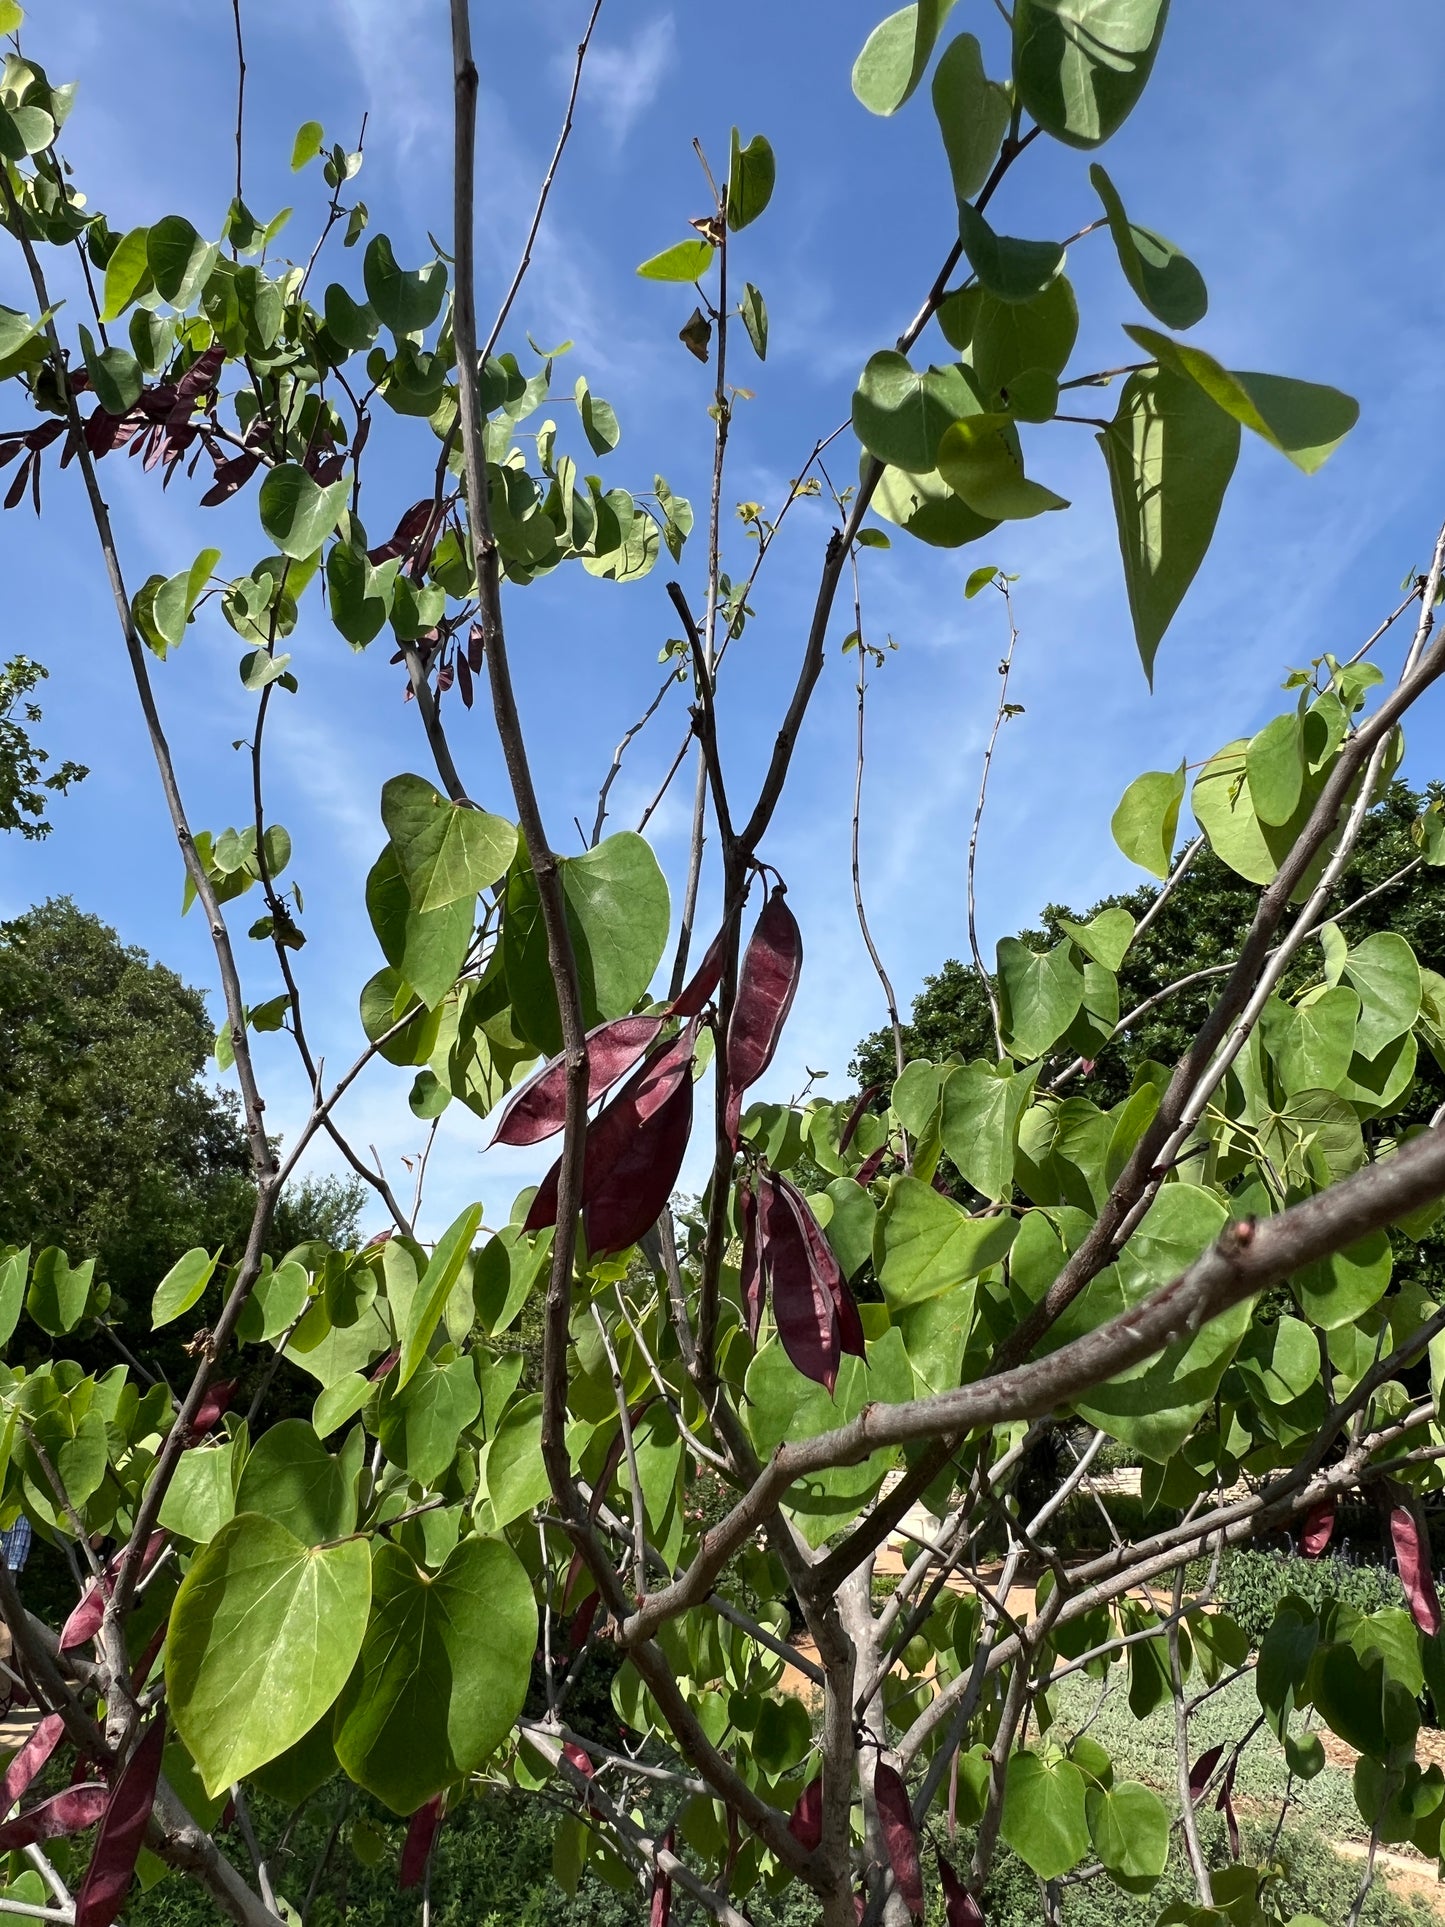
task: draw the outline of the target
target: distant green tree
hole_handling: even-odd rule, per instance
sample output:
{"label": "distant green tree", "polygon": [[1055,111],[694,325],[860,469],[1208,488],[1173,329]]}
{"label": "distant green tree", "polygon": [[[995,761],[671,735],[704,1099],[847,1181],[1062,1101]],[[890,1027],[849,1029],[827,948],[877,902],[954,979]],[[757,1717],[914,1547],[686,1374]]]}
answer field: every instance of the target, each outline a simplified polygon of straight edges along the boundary
{"label": "distant green tree", "polygon": [[[1406,939],[1423,965],[1445,970],[1445,877],[1424,863],[1410,831],[1439,786],[1422,795],[1398,781],[1368,818],[1340,887],[1335,913],[1352,944],[1377,931],[1392,930]],[[1127,1014],[1183,978],[1234,961],[1258,902],[1258,892],[1205,847],[1157,916],[1127,954],[1118,975],[1121,1012]],[[1122,1028],[1071,1088],[1107,1109],[1127,1095],[1134,1072],[1147,1060],[1172,1065],[1196,1036],[1222,979],[1220,972],[1175,991],[1128,1029]],[[938,1061],[955,1051],[967,1060],[995,1055],[991,1016],[983,985],[973,967],[949,958],[938,972],[926,977],[903,1030],[905,1060],[922,1057]],[[1019,933],[1021,941],[1041,951],[1065,935],[1060,920],[1084,921],[1106,907],[1121,906],[1138,920],[1156,898],[1155,885],[1107,897],[1083,912],[1053,903],[1042,912],[1039,928]],[[884,1104],[896,1073],[892,1029],[880,1029],[859,1042],[850,1070],[861,1086],[876,1085]],[[1427,1119],[1445,1098],[1445,1075],[1422,1049],[1407,1110],[1391,1118],[1391,1125]],[[1319,972],[1319,947],[1307,946],[1284,985],[1288,991]],[[1351,906],[1414,862],[1406,876],[1352,913]],[[1061,1045],[1042,1073],[1044,1084],[1069,1061]]]}
{"label": "distant green tree", "polygon": [[[0,925],[0,1241],[63,1246],[77,1259],[95,1255],[98,1275],[111,1286],[116,1321],[148,1333],[150,1298],[156,1283],[180,1253],[198,1244],[239,1256],[255,1203],[235,1100],[204,1081],[215,1029],[201,993],[66,898],[54,898]],[[321,1237],[342,1245],[354,1239],[361,1200],[360,1183],[323,1178],[293,1186],[279,1209],[267,1244],[276,1256],[304,1238]]]}
{"label": "distant green tree", "polygon": [[18,830],[26,839],[37,840],[49,835],[51,826],[46,818],[47,792],[65,793],[71,784],[83,780],[89,773],[85,766],[68,759],[47,775],[42,773],[49,754],[31,740],[30,726],[42,721],[41,707],[28,699],[39,682],[49,677],[46,668],[22,655],[0,665],[0,831]]}

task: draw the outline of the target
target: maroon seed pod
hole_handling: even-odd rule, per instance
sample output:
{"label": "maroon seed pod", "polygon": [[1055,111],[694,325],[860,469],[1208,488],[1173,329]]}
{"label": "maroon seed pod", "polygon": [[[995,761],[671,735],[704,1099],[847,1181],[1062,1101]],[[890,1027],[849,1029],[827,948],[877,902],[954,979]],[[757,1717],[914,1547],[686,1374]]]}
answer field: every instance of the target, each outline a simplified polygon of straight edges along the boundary
{"label": "maroon seed pod", "polygon": [[807,1242],[814,1278],[829,1294],[837,1316],[840,1350],[866,1360],[864,1333],[858,1307],[837,1260],[805,1197],[786,1179],[778,1178],[777,1182],[792,1209]]}
{"label": "maroon seed pod", "polygon": [[756,1346],[760,1328],[764,1297],[757,1199],[751,1187],[744,1179],[738,1184],[737,1201],[741,1240],[740,1290],[750,1341]]}
{"label": "maroon seed pod", "polygon": [[875,1769],[874,1796],[897,1889],[911,1915],[921,1919],[925,1909],[916,1833],[906,1787],[900,1775],[888,1762],[880,1759]]}
{"label": "maroon seed pod", "polygon": [[820,1774],[806,1786],[799,1797],[788,1822],[788,1831],[806,1851],[815,1851],[821,1843],[823,1815],[823,1782]]}
{"label": "maroon seed pod", "polygon": [[824,1284],[816,1277],[806,1238],[789,1202],[776,1181],[764,1173],[759,1183],[762,1265],[770,1287],[773,1315],[779,1338],[790,1361],[801,1374],[826,1388],[831,1397],[836,1385],[840,1354],[839,1323],[836,1308]]}
{"label": "maroon seed pod", "polygon": [[398,1885],[403,1890],[416,1886],[422,1879],[441,1823],[445,1794],[437,1794],[411,1816],[399,1864]]}
{"label": "maroon seed pod", "polygon": [[872,1183],[887,1155],[889,1147],[885,1144],[867,1158],[854,1175],[857,1183],[865,1189]]}
{"label": "maroon seed pod", "polygon": [[[655,1868],[648,1927],[669,1927],[672,1893],[672,1880],[659,1865]],[[670,1826],[661,1843],[662,1850],[671,1854],[674,1849],[674,1831]]]}
{"label": "maroon seed pod", "polygon": [[16,1851],[48,1839],[71,1835],[96,1824],[103,1816],[110,1800],[110,1789],[101,1782],[85,1782],[68,1788],[0,1826],[0,1852]]}
{"label": "maroon seed pod", "polygon": [[600,1594],[594,1589],[582,1602],[573,1618],[569,1633],[569,1647],[574,1653],[582,1650],[590,1636],[600,1605]]}
{"label": "maroon seed pod", "polygon": [[[581,1202],[585,1209],[602,1192],[615,1166],[632,1152],[638,1129],[673,1098],[681,1085],[687,1084],[689,1120],[691,1107],[691,1073],[698,1025],[693,1021],[670,1043],[653,1051],[591,1123],[587,1131]],[[556,1224],[560,1159],[550,1169],[534,1197],[523,1230],[529,1233]],[[662,1205],[642,1229],[644,1233],[662,1209]],[[668,1191],[681,1164],[681,1152]],[[670,1122],[676,1128],[675,1113]]]}
{"label": "maroon seed pod", "polygon": [[1224,1749],[1221,1743],[1210,1748],[1195,1761],[1189,1776],[1189,1787],[1192,1802],[1196,1802],[1203,1794],[1213,1773],[1223,1754]]}
{"label": "maroon seed pod", "polygon": [[[106,1603],[123,1559],[123,1553],[117,1553],[107,1564],[102,1581],[91,1581],[81,1599],[64,1624],[59,1637],[59,1649],[65,1651],[86,1643],[100,1630]],[[162,1529],[151,1534],[141,1559],[137,1579],[144,1578],[168,1542],[168,1533]]]}
{"label": "maroon seed pod", "polygon": [[938,1866],[944,1896],[947,1927],[986,1927],[983,1914],[975,1898],[965,1887],[948,1860],[939,1853]]}
{"label": "maroon seed pod", "polygon": [[63,1716],[55,1714],[43,1718],[10,1762],[0,1786],[0,1811],[7,1812],[23,1795],[37,1774],[49,1759],[61,1739],[64,1729]]}
{"label": "maroon seed pod", "polygon": [[699,1016],[715,993],[721,978],[725,956],[727,929],[726,923],[714,939],[698,968],[671,1006],[672,1014],[679,1017],[690,1018]]}
{"label": "maroon seed pod", "polygon": [[1301,1537],[1301,1550],[1304,1556],[1311,1559],[1319,1558],[1328,1546],[1332,1537],[1336,1518],[1336,1500],[1331,1496],[1312,1509],[1305,1519]]}
{"label": "maroon seed pod", "polygon": [[860,1092],[851,1110],[839,1139],[839,1153],[845,1154],[871,1101],[878,1095],[880,1089],[879,1085],[870,1085]]}
{"label": "maroon seed pod", "polygon": [[736,1148],[743,1093],[764,1074],[771,1062],[797,990],[803,955],[801,934],[780,886],[768,895],[742,959],[737,996],[728,1030],[726,1124],[731,1142]]}
{"label": "maroon seed pod", "polygon": [[641,1118],[597,1185],[586,1190],[583,1221],[589,1252],[594,1256],[615,1254],[637,1243],[658,1220],[675,1188],[690,1138],[693,1118],[693,1087],[690,1062],[682,1066],[674,1088],[660,1108]]}
{"label": "maroon seed pod", "polygon": [[1402,1500],[1391,1507],[1390,1526],[1400,1577],[1415,1624],[1428,1636],[1436,1634],[1441,1628],[1440,1604],[1431,1568],[1429,1540],[1415,1507]]}
{"label": "maroon seed pod", "polygon": [[[567,1074],[564,1056],[560,1053],[510,1095],[504,1106],[492,1143],[523,1147],[544,1140],[565,1128]],[[588,1103],[593,1102],[636,1065],[645,1052],[657,1041],[664,1020],[653,1016],[627,1016],[596,1027],[587,1034],[588,1058]]]}
{"label": "maroon seed pod", "polygon": [[163,1709],[152,1717],[150,1724],[118,1776],[101,1824],[92,1858],[76,1900],[75,1927],[112,1927],[132,1884],[138,1854],[143,1843],[155,1799],[164,1750],[165,1716]]}
{"label": "maroon seed pod", "polygon": [[190,1427],[189,1445],[193,1445],[201,1440],[215,1425],[228,1408],[236,1389],[236,1381],[227,1381],[212,1385],[206,1393]]}
{"label": "maroon seed pod", "polygon": [[1231,1763],[1223,1781],[1216,1804],[1217,1809],[1225,1815],[1232,1859],[1238,1862],[1241,1850],[1241,1834],[1232,1800],[1232,1791],[1235,1774],[1235,1763]]}

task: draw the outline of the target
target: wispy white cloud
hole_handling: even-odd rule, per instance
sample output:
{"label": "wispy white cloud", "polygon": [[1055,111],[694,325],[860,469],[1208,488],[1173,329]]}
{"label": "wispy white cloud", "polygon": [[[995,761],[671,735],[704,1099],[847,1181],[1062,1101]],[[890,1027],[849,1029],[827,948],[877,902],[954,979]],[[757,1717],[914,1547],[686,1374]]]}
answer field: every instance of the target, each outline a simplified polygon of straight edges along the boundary
{"label": "wispy white cloud", "polygon": [[590,52],[583,82],[583,97],[599,113],[615,146],[621,146],[638,120],[657,97],[676,50],[676,28],[673,16],[667,12],[642,25],[629,41],[617,44],[596,43]]}

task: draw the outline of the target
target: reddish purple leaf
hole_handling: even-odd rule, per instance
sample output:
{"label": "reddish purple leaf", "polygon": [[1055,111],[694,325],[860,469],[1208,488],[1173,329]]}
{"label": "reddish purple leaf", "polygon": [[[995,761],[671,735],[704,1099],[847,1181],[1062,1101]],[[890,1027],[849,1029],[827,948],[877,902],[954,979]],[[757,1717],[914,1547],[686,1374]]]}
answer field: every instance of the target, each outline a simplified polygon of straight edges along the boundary
{"label": "reddish purple leaf", "polygon": [[1204,1792],[1211,1777],[1223,1754],[1224,1746],[1220,1744],[1210,1748],[1196,1760],[1190,1772],[1189,1781],[1191,1800],[1197,1802]]}
{"label": "reddish purple leaf", "polygon": [[801,934],[780,886],[768,896],[742,959],[737,996],[727,1036],[727,1077],[726,1124],[731,1141],[736,1148],[743,1093],[764,1074],[772,1060],[798,986],[803,956]]}
{"label": "reddish purple leaf", "polygon": [[844,1155],[849,1147],[869,1104],[879,1094],[880,1086],[872,1084],[861,1091],[854,1104],[840,1136],[839,1145],[839,1153]]}
{"label": "reddish purple leaf", "polygon": [[588,1754],[574,1742],[568,1741],[563,1744],[562,1750],[563,1756],[574,1769],[590,1781],[594,1776],[595,1770]]}
{"label": "reddish purple leaf", "polygon": [[865,1189],[873,1181],[887,1156],[889,1147],[886,1143],[867,1158],[854,1175],[857,1183]]}
{"label": "reddish purple leaf", "polygon": [[[669,1927],[672,1893],[672,1879],[663,1870],[659,1861],[654,1873],[649,1920],[649,1927]],[[670,1854],[674,1849],[674,1832],[670,1826],[661,1843],[661,1850]]]}
{"label": "reddish purple leaf", "polygon": [[1430,1544],[1420,1516],[1412,1503],[1402,1501],[1391,1507],[1390,1526],[1400,1576],[1415,1623],[1428,1637],[1436,1634],[1441,1628],[1440,1604],[1431,1567]]}
{"label": "reddish purple leaf", "polygon": [[816,1274],[805,1234],[779,1182],[766,1173],[760,1177],[758,1197],[763,1268],[769,1282],[775,1326],[788,1358],[802,1375],[825,1386],[831,1396],[836,1385],[840,1355],[839,1319],[832,1298]]}
{"label": "reddish purple leaf", "polygon": [[909,1911],[915,1918],[922,1918],[925,1909],[916,1833],[906,1787],[900,1775],[887,1761],[880,1759],[875,1769],[874,1796],[897,1889]]}
{"label": "reddish purple leaf", "polygon": [[857,1927],[861,1927],[867,1908],[866,1893],[861,1888],[854,1896],[855,1923]]}
{"label": "reddish purple leaf", "polygon": [[938,1854],[938,1867],[944,1896],[947,1927],[985,1927],[985,1920],[977,1901],[964,1885],[948,1860]]}
{"label": "reddish purple leaf", "polygon": [[1304,1556],[1312,1559],[1320,1557],[1329,1544],[1333,1534],[1336,1517],[1336,1499],[1331,1495],[1310,1511],[1305,1520],[1301,1537],[1301,1550]]}
{"label": "reddish purple leaf", "polygon": [[[124,1555],[123,1550],[108,1561],[101,1581],[92,1581],[63,1626],[59,1638],[59,1649],[65,1651],[85,1643],[94,1637],[101,1627],[105,1606]],[[152,1533],[142,1555],[136,1579],[144,1578],[166,1545],[169,1534],[162,1530]]]}
{"label": "reddish purple leaf", "polygon": [[117,1778],[82,1887],[76,1899],[75,1927],[112,1927],[132,1883],[137,1857],[144,1840],[155,1798],[164,1749],[165,1717],[163,1709],[152,1720]]}
{"label": "reddish purple leaf", "polygon": [[100,1782],[85,1782],[71,1787],[0,1825],[0,1852],[11,1852],[42,1841],[79,1832],[97,1823],[104,1815],[110,1799],[110,1789]]}
{"label": "reddish purple leaf", "polygon": [[756,1346],[760,1328],[764,1297],[757,1199],[750,1185],[743,1179],[737,1187],[737,1202],[741,1242],[740,1290],[750,1340]]}
{"label": "reddish purple leaf", "polygon": [[[492,1143],[523,1146],[544,1140],[564,1129],[567,1081],[565,1059],[560,1053],[510,1096],[502,1110]],[[664,1019],[652,1016],[629,1016],[595,1027],[587,1036],[589,1068],[588,1103],[594,1101],[636,1065],[645,1052],[657,1041]]]}
{"label": "reddish purple leaf", "polygon": [[815,1282],[821,1284],[831,1299],[836,1313],[840,1351],[866,1359],[864,1333],[858,1307],[834,1254],[805,1197],[786,1179],[778,1177],[777,1182],[788,1202],[805,1237]]}
{"label": "reddish purple leaf", "polygon": [[713,941],[696,971],[671,1006],[672,1015],[688,1018],[699,1016],[716,991],[721,978],[726,952],[727,925],[723,926]]}
{"label": "reddish purple leaf", "polygon": [[823,1782],[820,1774],[804,1788],[793,1810],[788,1823],[789,1832],[806,1851],[816,1851],[821,1842],[823,1818]]}
{"label": "reddish purple leaf", "polygon": [[400,1860],[398,1883],[403,1890],[413,1887],[421,1881],[441,1823],[445,1793],[434,1796],[411,1816]]}
{"label": "reddish purple leaf", "polygon": [[368,1381],[375,1383],[383,1379],[400,1363],[400,1350],[393,1350],[382,1357],[367,1373]]}
{"label": "reddish purple leaf", "polygon": [[59,1742],[64,1730],[64,1721],[60,1715],[52,1714],[43,1718],[10,1762],[0,1786],[0,1813],[7,1812],[23,1795],[36,1775],[48,1760]]}

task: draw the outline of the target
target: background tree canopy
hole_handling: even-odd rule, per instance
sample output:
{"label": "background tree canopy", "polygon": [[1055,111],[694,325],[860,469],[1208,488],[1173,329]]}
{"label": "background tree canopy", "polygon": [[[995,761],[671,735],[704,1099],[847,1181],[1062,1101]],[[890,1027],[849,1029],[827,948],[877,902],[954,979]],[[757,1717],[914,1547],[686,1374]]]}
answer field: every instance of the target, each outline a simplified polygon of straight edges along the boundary
{"label": "background tree canopy", "polygon": [[[1445,970],[1445,879],[1423,859],[1414,827],[1439,786],[1420,794],[1396,780],[1384,801],[1368,814],[1339,888],[1337,918],[1354,943],[1379,930],[1397,932],[1429,969]],[[1258,901],[1258,892],[1205,845],[1150,926],[1130,948],[1118,972],[1120,1011],[1129,1012],[1194,973],[1221,971],[1236,958]],[[1123,1100],[1143,1063],[1174,1064],[1195,1036],[1213,1001],[1218,975],[1211,975],[1174,992],[1135,1024],[1115,1034],[1071,1086],[1107,1109]],[[925,980],[902,1031],[905,1058],[943,1059],[956,1052],[965,1060],[992,1052],[993,1034],[988,999],[973,967],[951,959]],[[1049,904],[1037,928],[1018,933],[1018,940],[1035,951],[1051,948],[1066,935],[1060,919],[1082,924],[1106,909],[1121,908],[1138,920],[1148,910],[1158,891],[1149,886],[1107,896],[1084,910]],[[849,1069],[861,1088],[876,1087],[883,1103],[895,1080],[895,1044],[891,1028],[881,1028],[860,1041]],[[1445,1074],[1429,1055],[1421,1053],[1414,1089],[1393,1124],[1427,1119],[1445,1096]],[[1315,959],[1306,953],[1284,981],[1293,990],[1318,970]],[[1047,1060],[1043,1081],[1069,1059],[1057,1055]]]}
{"label": "background tree canopy", "polygon": [[[54,898],[0,925],[0,1223],[10,1243],[61,1247],[75,1257],[95,1255],[98,1275],[113,1292],[111,1314],[130,1343],[150,1343],[150,1299],[156,1280],[191,1247],[222,1248],[227,1261],[240,1255],[254,1210],[255,1192],[235,1096],[206,1082],[215,1036],[203,994],[66,898]],[[364,1189],[358,1180],[302,1179],[281,1202],[266,1245],[275,1258],[306,1237],[323,1237],[343,1245],[354,1237]]]}

